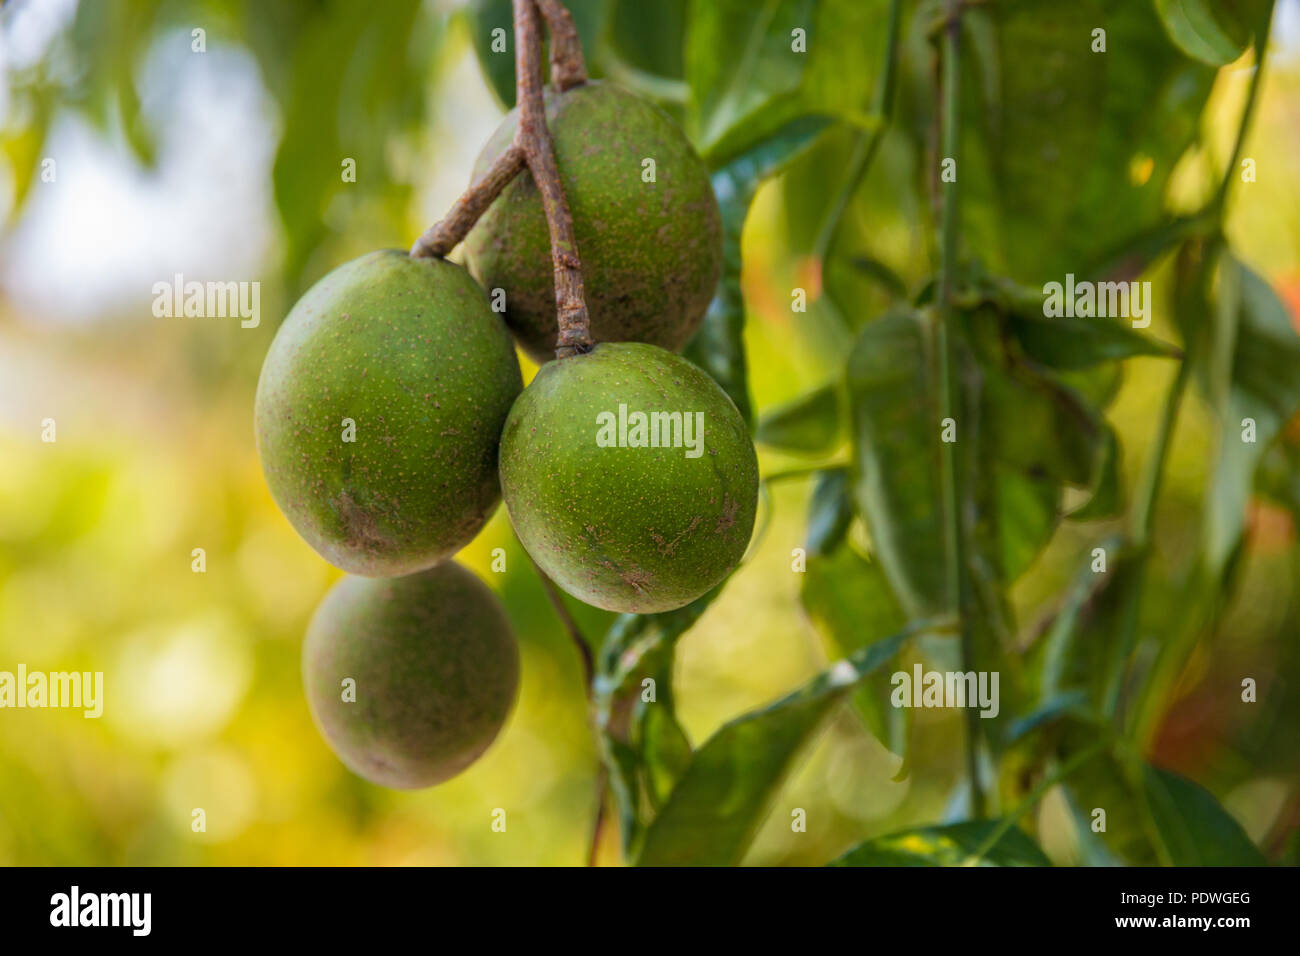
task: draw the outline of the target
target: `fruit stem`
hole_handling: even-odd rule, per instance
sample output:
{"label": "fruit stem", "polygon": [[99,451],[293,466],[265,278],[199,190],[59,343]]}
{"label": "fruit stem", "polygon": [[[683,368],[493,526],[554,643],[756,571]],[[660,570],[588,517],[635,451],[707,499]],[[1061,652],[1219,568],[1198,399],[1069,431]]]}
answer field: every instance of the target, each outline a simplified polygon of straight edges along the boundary
{"label": "fruit stem", "polygon": [[517,100],[519,115],[514,142],[524,152],[528,166],[539,189],[550,233],[559,334],[556,349],[557,358],[564,359],[590,350],[592,344],[580,261],[574,235],[572,218],[560,179],[545,115],[540,64],[540,27],[534,0],[513,0],[516,55]]}
{"label": "fruit stem", "polygon": [[571,15],[560,0],[534,0],[546,24],[550,39],[550,59],[552,70],[552,82],[558,91],[563,92],[586,82],[588,78],[580,38]]}
{"label": "fruit stem", "polygon": [[511,145],[495,160],[493,164],[458,200],[445,217],[433,225],[416,241],[409,254],[413,257],[444,257],[461,242],[494,200],[526,165],[526,158],[523,150],[517,145]]}

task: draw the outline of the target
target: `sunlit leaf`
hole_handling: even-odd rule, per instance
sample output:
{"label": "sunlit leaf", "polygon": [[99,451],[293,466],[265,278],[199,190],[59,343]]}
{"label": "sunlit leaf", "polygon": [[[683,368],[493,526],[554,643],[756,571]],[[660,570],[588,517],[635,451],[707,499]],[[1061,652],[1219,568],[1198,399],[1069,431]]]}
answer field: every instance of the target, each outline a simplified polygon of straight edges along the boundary
{"label": "sunlit leaf", "polygon": [[907,635],[900,633],[875,643],[836,665],[794,693],[761,710],[747,714],[724,725],[697,750],[662,810],[650,825],[638,859],[640,865],[733,865],[741,861],[797,756],[836,704],[842,701],[860,681],[887,663],[897,652]]}
{"label": "sunlit leaf", "polygon": [[914,828],[871,839],[859,845],[830,864],[838,867],[911,866],[948,866],[975,863],[982,866],[1050,866],[1051,862],[1034,841],[1014,825],[1000,835],[995,844],[976,859],[972,859],[1001,823],[996,820],[980,820],[947,825]]}

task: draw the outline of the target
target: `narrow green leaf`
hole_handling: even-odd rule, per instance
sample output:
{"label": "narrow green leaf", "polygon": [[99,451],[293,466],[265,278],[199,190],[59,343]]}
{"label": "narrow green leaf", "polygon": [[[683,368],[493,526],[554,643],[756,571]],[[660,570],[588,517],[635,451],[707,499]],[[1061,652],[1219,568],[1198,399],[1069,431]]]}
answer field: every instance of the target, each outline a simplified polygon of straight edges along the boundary
{"label": "narrow green leaf", "polygon": [[1142,772],[1146,799],[1161,841],[1168,854],[1170,864],[1177,866],[1245,866],[1264,865],[1267,861],[1234,818],[1227,813],[1211,793],[1195,783],[1177,774],[1147,765]]}
{"label": "narrow green leaf", "polygon": [[[946,825],[913,828],[867,840],[829,865],[836,867],[947,866],[965,864],[978,850],[999,824],[999,820],[979,820]],[[1036,843],[1017,827],[1010,827],[978,861],[980,866],[1051,866],[1051,862]]]}
{"label": "narrow green leaf", "polygon": [[897,309],[864,326],[849,358],[846,370],[854,447],[854,503],[870,529],[874,552],[903,608],[912,617],[930,615],[948,610],[949,598],[946,577],[939,476],[941,422],[937,412],[925,337],[917,314]]}
{"label": "narrow green leaf", "polygon": [[845,429],[840,412],[840,402],[835,385],[830,383],[776,408],[761,417],[755,432],[755,438],[758,442],[782,451],[810,455],[824,455],[832,451],[843,439]]}
{"label": "narrow green leaf", "polygon": [[[847,545],[843,545],[827,556],[810,556],[801,584],[800,599],[806,613],[821,637],[828,655],[834,660],[849,655],[902,628],[905,618],[878,563],[867,561]],[[889,673],[880,671],[864,680],[852,697],[854,709],[869,731],[885,746],[899,756],[905,756],[910,710],[890,706],[892,687]]]}
{"label": "narrow green leaf", "polygon": [[1300,410],[1300,342],[1287,309],[1265,280],[1230,256],[1222,258],[1219,288],[1235,282],[1239,291],[1239,310],[1236,316],[1235,350],[1227,363],[1231,377],[1225,398],[1218,407],[1219,431],[1216,455],[1207,495],[1205,537],[1207,567],[1213,575],[1221,572],[1242,538],[1247,508],[1259,462],[1285,424]]}
{"label": "narrow green leaf", "polygon": [[1168,34],[1186,54],[1211,66],[1223,66],[1239,58],[1248,46],[1251,38],[1249,26],[1239,15],[1239,9],[1244,5],[1238,0],[1155,0],[1155,7]]}
{"label": "narrow green leaf", "polygon": [[819,472],[810,501],[805,549],[810,556],[827,554],[835,550],[844,539],[852,520],[852,504],[849,492],[849,473],[844,467]]}
{"label": "narrow green leaf", "polygon": [[1179,354],[1177,349],[1108,319],[1033,316],[1021,313],[1008,316],[1010,330],[1025,353],[1035,361],[1057,370],[1074,370],[1093,366],[1107,361],[1141,356],[1174,357]]}
{"label": "narrow green leaf", "polygon": [[696,752],[662,810],[650,826],[637,861],[639,865],[734,865],[741,861],[795,759],[835,705],[844,699],[856,684],[892,659],[908,635],[905,631],[878,642],[829,669],[797,691],[766,708],[747,714],[723,726]]}

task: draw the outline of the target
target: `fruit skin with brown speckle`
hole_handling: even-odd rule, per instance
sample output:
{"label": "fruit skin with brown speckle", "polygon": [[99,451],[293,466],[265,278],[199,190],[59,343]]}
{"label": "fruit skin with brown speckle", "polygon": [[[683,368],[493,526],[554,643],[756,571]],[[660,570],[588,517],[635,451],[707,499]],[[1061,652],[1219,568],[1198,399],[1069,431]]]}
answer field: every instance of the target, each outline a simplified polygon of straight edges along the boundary
{"label": "fruit skin with brown speckle", "polygon": [[[385,249],[350,261],[325,276],[298,301],[279,330],[265,359],[256,395],[255,424],[258,450],[272,497],[300,535],[328,561],[352,574],[393,577],[426,568],[467,544],[490,517],[498,501],[497,452],[501,427],[523,380],[509,334],[478,286],[463,268],[440,259],[413,259],[403,252]],[[345,418],[354,422],[354,441],[345,441]]]}
{"label": "fruit skin with brown speckle", "polygon": [[[758,470],[754,448],[741,414],[715,382],[687,360],[654,346],[635,343],[604,343],[587,353],[546,364],[515,402],[503,431],[500,464],[503,494],[514,529],[531,557],[566,592],[594,606],[619,612],[650,613],[684,606],[720,582],[739,562],[748,546],[757,508]],[[624,447],[602,447],[596,440],[607,412],[618,418],[622,404],[628,413],[703,413],[703,439],[699,457],[687,457],[686,434],[660,426],[660,447],[628,447],[639,437],[631,427]]]}
{"label": "fruit skin with brown speckle", "polygon": [[501,601],[474,574],[452,561],[426,571],[394,579],[344,578],[328,593],[312,619],[302,651],[303,680],[312,717],[331,748],[351,770],[373,783],[396,789],[417,789],[445,781],[471,764],[493,743],[516,698],[519,669],[518,646]]}
{"label": "fruit skin with brown speckle", "polygon": [[[572,213],[575,239],[582,264],[586,300],[594,342],[637,340],[678,352],[698,327],[716,288],[722,257],[720,214],[707,169],[675,122],[667,114],[641,97],[608,83],[589,82],[562,93],[546,91],[546,114],[562,184]],[[526,173],[511,183],[472,230],[465,244],[467,265],[486,290],[505,289],[505,318],[526,353],[540,364],[553,358],[558,330],[548,227],[537,186]],[[474,174],[479,176],[513,140],[518,111],[512,111],[484,147]],[[654,159],[655,182],[643,181],[643,161]]]}

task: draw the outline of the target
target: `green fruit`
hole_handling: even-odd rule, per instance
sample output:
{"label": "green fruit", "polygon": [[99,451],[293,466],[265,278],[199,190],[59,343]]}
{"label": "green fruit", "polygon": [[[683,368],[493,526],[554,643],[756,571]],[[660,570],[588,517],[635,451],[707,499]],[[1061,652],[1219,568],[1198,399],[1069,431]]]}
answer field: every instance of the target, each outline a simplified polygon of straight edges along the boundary
{"label": "green fruit", "polygon": [[499,499],[497,453],[500,431],[509,407],[522,388],[521,371],[507,331],[489,307],[485,295],[461,267],[439,259],[416,259],[389,249],[354,259],[326,275],[299,300],[277,333],[265,360],[256,396],[255,419],[258,449],[272,497],[301,536],[328,561],[349,572],[369,576],[398,576],[428,567],[467,544],[491,515]]}
{"label": "green fruit", "polygon": [[[503,494],[516,534],[537,564],[567,592],[594,606],[620,612],[649,613],[681,607],[708,591],[734,568],[746,550],[754,524],[758,487],[757,459],[746,426],[732,402],[711,378],[684,359],[649,344],[598,344],[591,352],[545,365],[512,407],[502,437],[500,468]],[[649,413],[681,413],[682,428],[651,418]],[[637,412],[646,414],[650,428],[637,429]],[[638,444],[653,441],[657,430],[659,447]],[[701,434],[696,413],[703,413]]]}
{"label": "green fruit", "polygon": [[[715,291],[722,256],[720,214],[706,168],[671,118],[642,98],[610,84],[589,82],[563,93],[546,92],[546,113],[563,186],[572,213],[576,245],[582,261],[586,299],[594,341],[645,341],[676,352],[684,346],[699,324]],[[505,318],[527,354],[540,364],[553,358],[558,331],[548,227],[538,190],[530,175],[518,176],[471,231],[466,243],[467,266],[486,289],[505,289]],[[511,142],[517,122],[517,111],[511,111],[486,145],[474,173],[477,178]],[[656,182],[643,182],[643,163],[654,159]]]}
{"label": "green fruit", "polygon": [[343,763],[370,782],[397,789],[417,789],[445,781],[470,765],[487,749],[504,723],[517,693],[519,662],[517,644],[500,600],[473,574],[452,561],[417,574],[394,579],[344,578],[328,593],[312,618],[303,648],[302,669],[307,699],[316,726]]}

